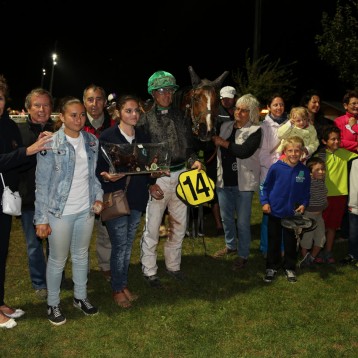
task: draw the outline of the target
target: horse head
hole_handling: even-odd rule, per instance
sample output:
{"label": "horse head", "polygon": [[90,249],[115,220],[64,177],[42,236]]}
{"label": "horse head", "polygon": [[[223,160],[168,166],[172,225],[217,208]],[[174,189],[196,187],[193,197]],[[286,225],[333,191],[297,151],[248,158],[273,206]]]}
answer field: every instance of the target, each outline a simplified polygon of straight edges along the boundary
{"label": "horse head", "polygon": [[230,72],[226,71],[212,82],[206,78],[202,79],[196,74],[191,66],[189,66],[189,71],[191,78],[192,88],[184,97],[184,105],[187,112],[189,112],[192,120],[192,125],[193,133],[202,141],[210,141],[212,136],[215,134],[215,120],[218,113],[219,101],[219,97],[218,93],[224,80]]}

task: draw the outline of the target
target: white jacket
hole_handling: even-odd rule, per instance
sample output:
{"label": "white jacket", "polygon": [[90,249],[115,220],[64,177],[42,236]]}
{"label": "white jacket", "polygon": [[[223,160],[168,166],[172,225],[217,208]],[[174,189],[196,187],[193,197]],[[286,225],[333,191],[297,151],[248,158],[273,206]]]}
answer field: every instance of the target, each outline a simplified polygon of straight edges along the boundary
{"label": "white jacket", "polygon": [[280,140],[278,136],[278,128],[281,126],[276,122],[268,115],[266,115],[264,120],[261,125],[262,134],[261,149],[259,153],[260,164],[261,168],[260,181],[262,183],[266,177],[268,171],[271,165],[277,161],[279,156],[276,151],[280,143]]}
{"label": "white jacket", "polygon": [[350,172],[349,183],[349,198],[348,203],[349,211],[354,214],[358,215],[358,179],[357,181],[358,175],[358,159],[352,161],[352,164]]}

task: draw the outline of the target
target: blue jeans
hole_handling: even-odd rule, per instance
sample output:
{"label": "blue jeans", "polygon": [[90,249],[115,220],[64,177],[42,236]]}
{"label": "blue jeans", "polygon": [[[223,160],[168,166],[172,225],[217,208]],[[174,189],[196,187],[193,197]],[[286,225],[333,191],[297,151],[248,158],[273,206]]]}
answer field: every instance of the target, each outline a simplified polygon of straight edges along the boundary
{"label": "blue jeans", "polygon": [[142,213],[141,211],[131,209],[131,214],[128,216],[124,216],[106,221],[106,225],[112,246],[110,262],[111,276],[111,283],[113,292],[118,292],[127,287],[128,281],[128,273],[132,249],[133,242],[135,238],[137,229],[141,219]]}
{"label": "blue jeans", "polygon": [[50,248],[47,266],[47,279],[48,297],[47,301],[49,306],[55,306],[59,304],[60,300],[60,289],[63,273],[69,252],[71,253],[72,265],[72,279],[74,283],[74,296],[77,300],[87,298],[87,278],[89,261],[88,256],[89,247],[93,229],[95,216],[91,214],[88,209],[76,214],[66,215],[59,218],[49,214],[49,222],[52,232],[48,239]]}
{"label": "blue jeans", "polygon": [[[30,276],[33,288],[37,290],[40,289],[46,289],[46,258],[48,256],[48,239],[44,240],[39,239],[36,235],[36,231],[33,222],[34,214],[34,210],[22,210],[21,220],[22,226],[25,236],[27,248],[28,262]],[[44,253],[43,241],[46,241],[46,257]]]}
{"label": "blue jeans", "polygon": [[225,240],[227,248],[232,250],[237,249],[238,251],[238,256],[247,259],[250,253],[251,237],[251,228],[250,226],[252,202],[254,193],[253,191],[239,191],[238,186],[232,187],[216,188],[217,192],[218,198],[225,236]]}
{"label": "blue jeans", "polygon": [[353,214],[349,212],[349,227],[348,248],[348,253],[354,257],[354,259],[358,260],[358,215],[354,214]]}

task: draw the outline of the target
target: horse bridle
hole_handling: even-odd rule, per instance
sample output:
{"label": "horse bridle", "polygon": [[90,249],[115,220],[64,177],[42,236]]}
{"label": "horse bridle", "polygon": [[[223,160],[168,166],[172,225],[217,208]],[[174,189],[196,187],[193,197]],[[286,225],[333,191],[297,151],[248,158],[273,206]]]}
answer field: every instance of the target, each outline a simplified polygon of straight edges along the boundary
{"label": "horse bridle", "polygon": [[[201,100],[202,99],[198,99],[195,95],[197,89],[192,89],[193,93],[190,99],[190,105],[189,102],[186,106],[185,114],[187,117],[189,110],[190,112],[190,116],[192,120],[192,129],[193,133],[197,135],[199,130],[200,118],[204,116],[210,115],[212,114],[212,110],[207,108],[196,115],[194,113],[194,103],[195,101],[200,102]],[[215,126],[213,126],[213,131],[215,134]]]}

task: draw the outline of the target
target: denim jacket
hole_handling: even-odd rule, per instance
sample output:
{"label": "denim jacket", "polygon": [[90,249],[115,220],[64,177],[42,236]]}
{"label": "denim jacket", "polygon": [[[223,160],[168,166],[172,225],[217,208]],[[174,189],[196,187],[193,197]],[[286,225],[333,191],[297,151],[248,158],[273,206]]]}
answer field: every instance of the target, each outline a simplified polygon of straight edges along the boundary
{"label": "denim jacket", "polygon": [[[73,147],[67,140],[63,128],[61,128],[52,136],[51,150],[43,151],[37,154],[36,181],[36,192],[35,207],[34,224],[48,224],[48,213],[60,218],[64,210],[70,190],[75,167],[75,151]],[[95,173],[98,155],[98,139],[90,133],[82,131],[86,151],[88,160],[89,188],[89,207],[91,207],[96,200],[102,201],[103,195],[103,191],[100,183]]]}

